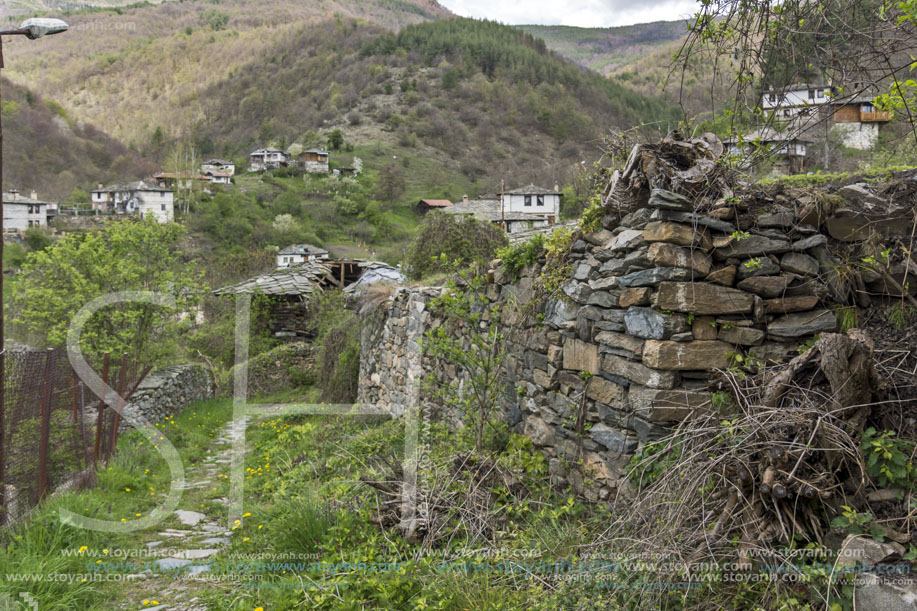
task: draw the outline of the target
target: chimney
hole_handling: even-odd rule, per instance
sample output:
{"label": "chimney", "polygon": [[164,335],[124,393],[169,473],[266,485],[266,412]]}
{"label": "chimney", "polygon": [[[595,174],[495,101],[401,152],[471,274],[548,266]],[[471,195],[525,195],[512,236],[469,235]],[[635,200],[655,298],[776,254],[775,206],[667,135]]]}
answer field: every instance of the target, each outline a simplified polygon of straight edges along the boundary
{"label": "chimney", "polygon": [[560,193],[560,189],[558,184],[556,182],[554,185],[554,189],[555,193]]}
{"label": "chimney", "polygon": [[467,195],[463,195],[462,201],[464,205],[467,205],[468,203],[468,197]]}
{"label": "chimney", "polygon": [[30,194],[30,198],[34,200],[37,200],[37,192],[34,190],[32,190]]}
{"label": "chimney", "polygon": [[103,189],[103,183],[98,183],[97,185],[97,189],[99,190]]}
{"label": "chimney", "polygon": [[10,189],[8,192],[10,197],[9,196],[10,201],[17,201],[18,199],[18,190],[14,189]]}

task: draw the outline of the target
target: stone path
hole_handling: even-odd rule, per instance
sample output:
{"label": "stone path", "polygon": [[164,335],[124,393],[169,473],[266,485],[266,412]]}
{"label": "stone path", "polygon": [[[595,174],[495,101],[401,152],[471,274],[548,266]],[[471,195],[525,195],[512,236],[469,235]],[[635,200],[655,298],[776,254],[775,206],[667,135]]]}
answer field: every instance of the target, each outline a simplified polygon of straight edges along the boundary
{"label": "stone path", "polygon": [[244,418],[237,422],[228,423],[214,442],[211,454],[200,463],[186,468],[182,499],[174,514],[178,527],[170,528],[163,526],[138,533],[138,538],[147,549],[169,549],[169,554],[151,561],[156,570],[147,569],[129,586],[128,601],[121,604],[119,609],[132,610],[209,611],[208,607],[194,594],[206,589],[218,587],[218,583],[193,578],[209,572],[210,564],[231,541],[232,530],[226,528],[228,499],[217,496],[215,482],[222,478],[228,478],[233,443],[244,431],[249,419]]}

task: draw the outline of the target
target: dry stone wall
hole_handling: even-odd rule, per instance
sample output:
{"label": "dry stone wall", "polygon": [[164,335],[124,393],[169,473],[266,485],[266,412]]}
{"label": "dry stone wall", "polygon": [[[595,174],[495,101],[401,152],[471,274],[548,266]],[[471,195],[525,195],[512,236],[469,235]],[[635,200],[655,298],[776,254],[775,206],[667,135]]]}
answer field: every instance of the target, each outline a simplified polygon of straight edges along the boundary
{"label": "dry stone wall", "polygon": [[[145,378],[124,408],[124,413],[138,413],[151,422],[157,422],[179,413],[192,402],[213,397],[214,389],[213,380],[207,368],[197,364],[171,366],[154,372]],[[122,430],[130,427],[126,418],[122,418],[120,426]]]}
{"label": "dry stone wall", "polygon": [[[677,422],[699,410],[711,410],[712,370],[730,368],[741,360],[779,361],[796,354],[797,347],[815,334],[836,330],[838,320],[826,305],[831,291],[825,283],[836,263],[826,249],[827,237],[789,213],[759,216],[754,227],[740,230],[733,222],[735,209],[725,204],[705,214],[695,213],[691,201],[675,193],[653,189],[646,204],[617,222],[607,216],[602,230],[577,238],[568,257],[572,272],[561,296],[541,300],[535,288],[544,263],[529,266],[518,279],[511,279],[496,265],[486,292],[489,300],[503,305],[502,322],[508,356],[502,376],[501,406],[509,423],[527,436],[548,457],[553,484],[571,488],[589,500],[605,500],[621,485],[631,456],[642,444],[665,435]],[[378,404],[397,415],[408,405],[430,401],[419,384],[425,373],[437,368],[448,375],[457,375],[448,365],[423,356],[420,341],[424,331],[440,323],[428,303],[441,289],[400,289],[364,324],[359,402]],[[576,410],[585,410],[585,425],[580,433],[575,430]]]}

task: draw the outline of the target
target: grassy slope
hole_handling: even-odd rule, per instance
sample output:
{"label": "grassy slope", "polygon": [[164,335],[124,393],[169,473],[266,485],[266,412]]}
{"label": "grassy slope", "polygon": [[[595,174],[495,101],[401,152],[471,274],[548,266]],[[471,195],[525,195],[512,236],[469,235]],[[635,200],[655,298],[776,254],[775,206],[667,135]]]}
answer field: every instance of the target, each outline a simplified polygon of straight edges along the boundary
{"label": "grassy slope", "polygon": [[[244,484],[244,521],[232,532],[230,546],[212,559],[211,572],[230,579],[209,582],[183,581],[166,574],[135,582],[106,583],[80,580],[83,573],[129,573],[140,570],[155,558],[129,556],[147,549],[145,543],[168,538],[158,534],[166,527],[181,528],[173,517],[157,527],[125,535],[85,531],[59,524],[57,507],[116,521],[146,514],[159,502],[168,484],[169,470],[148,444],[140,445],[137,433],[122,435],[116,459],[102,473],[95,489],[62,495],[43,506],[32,519],[1,535],[0,573],[61,574],[74,582],[0,581],[0,593],[30,592],[47,610],[133,608],[159,604],[176,604],[196,597],[209,608],[231,610],[312,608],[317,609],[393,609],[598,608],[609,595],[601,587],[553,583],[551,576],[533,575],[520,564],[515,575],[505,574],[505,562],[576,561],[578,544],[596,538],[609,517],[548,490],[545,459],[524,440],[516,439],[494,457],[504,469],[511,470],[529,492],[521,502],[498,487],[491,520],[501,526],[495,540],[472,539],[460,528],[436,550],[425,549],[373,524],[380,498],[358,478],[385,476],[370,464],[374,456],[402,456],[405,426],[399,420],[341,416],[280,416],[248,423]],[[232,413],[231,400],[216,400],[193,405],[159,428],[178,448],[186,468],[219,451],[213,442]],[[208,486],[186,490],[179,506],[225,522],[228,464]],[[421,441],[427,445],[426,465],[446,466],[470,446],[454,432],[431,424]],[[302,394],[281,393],[264,401],[299,399]],[[495,552],[483,555],[468,552],[485,547]],[[240,578],[245,572],[257,575],[257,582]],[[66,556],[64,550],[83,550],[78,555]],[[256,554],[248,563],[244,554]]]}
{"label": "grassy slope", "polygon": [[544,39],[549,48],[583,66],[607,75],[628,67],[636,61],[667,44],[682,39],[686,30],[686,23],[681,21],[662,21],[628,26],[605,28],[584,28],[565,26],[524,25],[519,27],[525,31]]}

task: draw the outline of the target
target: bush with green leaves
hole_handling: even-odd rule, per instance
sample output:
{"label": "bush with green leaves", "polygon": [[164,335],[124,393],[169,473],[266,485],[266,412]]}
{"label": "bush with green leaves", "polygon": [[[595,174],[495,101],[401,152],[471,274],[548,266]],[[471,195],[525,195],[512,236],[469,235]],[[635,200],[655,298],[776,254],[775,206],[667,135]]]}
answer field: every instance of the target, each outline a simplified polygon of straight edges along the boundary
{"label": "bush with green leaves", "polygon": [[30,252],[14,285],[12,298],[13,322],[29,342],[51,347],[65,345],[70,323],[78,311],[94,299],[121,291],[151,291],[175,297],[176,310],[149,303],[124,302],[104,307],[91,316],[82,328],[81,347],[88,357],[97,359],[106,351],[118,354],[124,352],[151,363],[171,361],[177,350],[176,337],[188,325],[175,315],[198,305],[203,286],[201,276],[182,256],[181,245],[186,233],[178,224],[159,224],[154,218],[140,221],[130,220],[108,223],[101,230],[83,234],[68,234],[43,250]]}
{"label": "bush with green leaves", "polygon": [[863,432],[862,441],[862,448],[866,462],[867,472],[879,486],[888,487],[910,488],[913,484],[915,472],[913,461],[915,446],[912,442],[896,437],[895,432],[887,430],[880,433],[873,427],[869,427]]}
{"label": "bush with green leaves", "polygon": [[360,320],[357,313],[347,307],[347,296],[340,290],[329,290],[313,293],[310,298],[310,328],[315,333],[314,345],[319,386],[322,391],[322,400],[331,403],[352,403],[356,401],[359,374],[360,354]]}
{"label": "bush with green leaves", "polygon": [[433,211],[426,215],[406,255],[408,272],[411,277],[417,279],[436,273],[450,272],[454,270],[454,262],[459,261],[466,265],[477,262],[486,262],[497,256],[498,249],[507,244],[506,234],[497,226],[468,217],[449,214]]}

